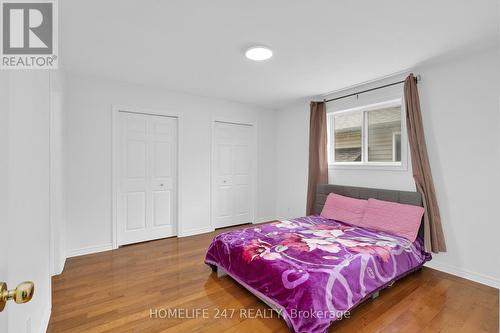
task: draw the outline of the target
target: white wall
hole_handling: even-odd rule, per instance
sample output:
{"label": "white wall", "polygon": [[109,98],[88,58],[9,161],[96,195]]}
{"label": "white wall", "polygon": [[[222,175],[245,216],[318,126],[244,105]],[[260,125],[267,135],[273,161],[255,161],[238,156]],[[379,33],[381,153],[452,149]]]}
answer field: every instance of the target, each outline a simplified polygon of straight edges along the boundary
{"label": "white wall", "polygon": [[[497,240],[500,230],[498,221],[500,215],[496,209],[498,198],[497,190],[500,185],[500,144],[498,136],[500,131],[499,96],[499,66],[500,56],[498,48],[494,48],[421,65],[415,68],[414,72],[422,75],[419,90],[429,155],[449,253],[435,255],[429,266],[497,287],[500,283],[500,266]],[[294,183],[294,190],[278,192],[276,201],[278,216],[297,216],[305,214],[305,206],[308,150],[307,141],[309,107],[307,101],[277,112],[277,189],[289,188]],[[411,171],[334,170],[331,176],[333,183],[350,185],[410,190],[414,189],[414,183],[410,180]],[[280,173],[285,165],[290,165],[286,172]]]}
{"label": "white wall", "polygon": [[257,221],[271,219],[275,217],[274,170],[274,111],[244,105],[232,102],[177,93],[141,86],[77,76],[69,74],[66,81],[67,115],[65,119],[64,136],[65,191],[67,198],[67,243],[69,256],[102,250],[110,249],[112,242],[111,154],[112,150],[111,131],[112,126],[111,111],[112,105],[130,106],[145,109],[163,110],[167,113],[179,113],[182,120],[180,141],[181,159],[181,187],[180,196],[181,206],[179,214],[181,220],[180,233],[186,235],[210,231],[210,211],[211,123],[214,118],[230,119],[237,121],[257,123],[259,152],[257,163],[258,170],[257,185],[257,204],[255,216]]}
{"label": "white wall", "polygon": [[304,100],[293,106],[276,112],[276,162],[275,166],[276,184],[276,215],[280,218],[290,218],[305,215],[306,206],[308,168],[309,117],[309,100]]}
{"label": "white wall", "polygon": [[448,253],[436,255],[430,266],[500,287],[500,259],[497,239],[500,234],[500,214],[497,208],[499,199],[498,190],[500,183],[500,147],[498,137],[500,130],[499,98],[500,90],[500,53],[498,49],[466,56],[449,62],[423,66],[417,70],[423,76],[423,83],[419,85],[424,124],[429,155],[447,243]]}
{"label": "white wall", "polygon": [[22,281],[31,280],[35,282],[35,293],[31,302],[22,305],[8,304],[8,332],[45,332],[49,319],[51,306],[50,255],[49,180],[49,71],[12,71],[0,73],[0,86],[3,94],[8,95],[8,100],[1,102],[0,152],[2,157],[0,185],[0,191],[2,230],[2,249],[7,248],[7,277],[4,268],[1,277],[6,278],[9,288],[13,288]]}

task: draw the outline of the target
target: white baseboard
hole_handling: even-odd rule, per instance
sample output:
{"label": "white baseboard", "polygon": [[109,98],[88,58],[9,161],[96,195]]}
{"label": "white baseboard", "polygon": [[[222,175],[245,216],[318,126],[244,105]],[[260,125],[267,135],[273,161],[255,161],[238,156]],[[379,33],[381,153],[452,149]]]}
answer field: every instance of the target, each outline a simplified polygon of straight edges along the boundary
{"label": "white baseboard", "polygon": [[276,217],[274,216],[268,216],[266,217],[262,217],[257,219],[254,224],[257,224],[264,223],[276,220]]}
{"label": "white baseboard", "polygon": [[204,228],[199,228],[184,230],[180,231],[178,235],[179,238],[202,234],[212,232],[214,231],[214,228],[210,227],[202,227]]}
{"label": "white baseboard", "polygon": [[294,216],[276,216],[275,219],[279,221],[288,220],[292,220],[298,217]]}
{"label": "white baseboard", "polygon": [[51,315],[51,306],[49,305],[44,312],[40,326],[38,332],[42,333],[46,333],[47,331]]}
{"label": "white baseboard", "polygon": [[113,249],[111,242],[110,244],[106,244],[94,246],[70,250],[68,251],[67,256],[68,258],[73,257],[89,254],[107,251],[111,250]]}
{"label": "white baseboard", "polygon": [[60,264],[58,268],[58,274],[61,274],[63,271],[65,266],[66,260],[67,259],[65,256],[63,259],[62,257]]}
{"label": "white baseboard", "polygon": [[[97,253],[112,250],[113,248],[112,243],[76,249],[70,250],[67,253],[67,258],[79,256],[83,255]],[[212,232],[215,230],[211,227],[205,227],[199,228],[184,230],[179,232],[178,237],[186,237],[201,234]]]}
{"label": "white baseboard", "polygon": [[60,259],[58,263],[54,268],[52,274],[52,276],[60,275],[63,271],[65,266],[66,260],[67,258],[65,257]]}
{"label": "white baseboard", "polygon": [[500,287],[500,279],[496,278],[483,274],[475,272],[443,263],[438,261],[433,260],[426,263],[425,266],[456,276],[476,282],[493,287],[499,289]]}

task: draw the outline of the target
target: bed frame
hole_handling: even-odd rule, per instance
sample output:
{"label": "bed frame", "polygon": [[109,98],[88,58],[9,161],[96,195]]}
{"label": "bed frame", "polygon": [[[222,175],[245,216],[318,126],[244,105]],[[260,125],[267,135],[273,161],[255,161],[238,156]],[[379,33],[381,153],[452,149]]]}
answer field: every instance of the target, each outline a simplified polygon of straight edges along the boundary
{"label": "bed frame", "polygon": [[[360,187],[337,185],[325,184],[317,186],[314,210],[314,214],[319,214],[322,210],[328,194],[333,193],[349,197],[360,199],[367,199],[372,198],[387,201],[418,206],[423,206],[421,194],[417,192],[392,190]],[[217,273],[218,279],[228,275],[229,275],[222,267],[216,266],[212,266],[212,270]],[[274,305],[268,302],[258,295],[253,294],[279,314],[280,310]],[[379,296],[380,290],[377,290],[367,297],[374,299]],[[423,237],[423,223],[421,222],[418,235],[419,237]],[[395,281],[393,281],[385,287],[391,287]]]}

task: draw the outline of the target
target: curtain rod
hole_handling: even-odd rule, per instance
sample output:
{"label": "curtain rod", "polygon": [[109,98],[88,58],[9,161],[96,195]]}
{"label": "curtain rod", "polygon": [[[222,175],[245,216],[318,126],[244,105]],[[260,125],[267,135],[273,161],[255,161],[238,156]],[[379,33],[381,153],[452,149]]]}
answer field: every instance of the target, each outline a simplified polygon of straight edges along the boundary
{"label": "curtain rod", "polygon": [[[359,95],[368,92],[392,86],[400,84],[405,82],[405,80],[401,80],[396,82],[387,84],[380,86],[364,90],[334,98],[328,99],[324,99],[323,102],[326,103],[333,101],[339,100],[345,98]],[[417,83],[421,80],[420,75],[416,75],[418,76],[415,76],[415,82]]]}

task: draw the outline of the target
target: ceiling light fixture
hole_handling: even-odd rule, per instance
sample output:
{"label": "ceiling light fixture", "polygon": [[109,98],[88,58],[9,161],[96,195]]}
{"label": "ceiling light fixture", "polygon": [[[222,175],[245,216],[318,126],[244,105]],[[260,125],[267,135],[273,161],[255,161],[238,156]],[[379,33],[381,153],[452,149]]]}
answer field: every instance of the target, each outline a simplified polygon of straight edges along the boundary
{"label": "ceiling light fixture", "polygon": [[248,59],[255,61],[262,61],[270,59],[273,55],[273,54],[272,50],[266,47],[262,46],[253,46],[246,50],[245,55]]}

